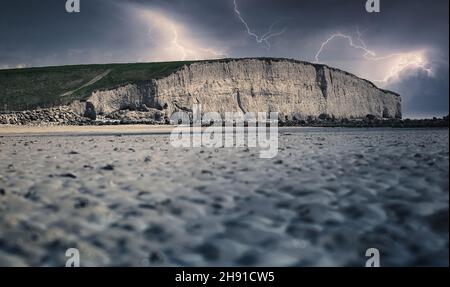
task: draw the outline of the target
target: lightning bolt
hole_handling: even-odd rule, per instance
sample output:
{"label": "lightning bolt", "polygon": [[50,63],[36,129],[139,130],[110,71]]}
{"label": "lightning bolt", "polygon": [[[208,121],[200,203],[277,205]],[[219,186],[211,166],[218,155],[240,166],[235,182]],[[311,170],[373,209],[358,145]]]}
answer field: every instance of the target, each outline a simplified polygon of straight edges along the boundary
{"label": "lightning bolt", "polygon": [[[140,10],[136,12],[142,19],[148,22],[147,35],[152,42],[156,42],[160,44],[158,47],[162,50],[158,52],[164,55],[167,60],[178,60],[182,61],[189,60],[197,60],[215,58],[222,58],[227,57],[225,53],[205,46],[204,43],[193,40],[189,36],[189,31],[186,26],[170,17],[166,12],[155,9],[150,10]],[[162,52],[163,50],[167,52]]]}
{"label": "lightning bolt", "polygon": [[194,50],[189,49],[181,44],[180,43],[178,39],[179,38],[178,33],[178,31],[175,26],[172,26],[173,36],[174,34],[173,38],[172,43],[174,47],[180,51],[181,55],[182,55],[180,60],[183,61],[187,60],[188,56],[192,57],[190,59],[196,60],[200,60],[205,58],[199,55],[199,51],[201,51],[207,54],[213,55],[213,57],[218,59],[227,57],[226,56],[226,54],[222,51],[214,51],[213,49],[207,48],[197,48],[197,51],[192,51]]}
{"label": "lightning bolt", "polygon": [[358,29],[357,33],[358,35],[358,40],[360,44],[355,43],[355,42],[351,36],[343,34],[340,32],[338,32],[332,35],[326,40],[322,43],[320,47],[315,56],[315,62],[318,63],[320,55],[329,43],[335,39],[340,38],[346,39],[351,47],[362,50],[364,53],[364,58],[368,59],[375,59],[376,55],[376,53],[368,49],[366,45],[362,40],[361,38],[361,34]]}
{"label": "lightning bolt", "polygon": [[432,69],[428,67],[428,61],[422,52],[395,53],[384,56],[377,56],[376,52],[370,50],[362,39],[362,33],[358,29],[356,42],[352,36],[344,34],[340,32],[333,34],[323,42],[315,55],[315,62],[320,63],[320,56],[324,49],[334,40],[340,38],[344,39],[348,41],[349,46],[363,51],[363,56],[365,60],[374,62],[378,61],[391,60],[393,66],[388,71],[386,76],[381,79],[373,79],[374,82],[387,83],[392,79],[399,78],[400,74],[410,68],[422,69],[427,72],[428,76],[432,74]]}
{"label": "lightning bolt", "polygon": [[374,82],[384,83],[388,83],[392,79],[398,79],[401,73],[411,68],[420,69],[426,72],[428,76],[433,75],[433,69],[429,67],[429,64],[425,57],[419,53],[404,53],[402,54],[393,54],[385,57],[381,57],[378,59],[387,59],[397,57],[395,65],[390,69],[388,73],[384,78],[380,79],[373,79]]}
{"label": "lightning bolt", "polygon": [[192,51],[191,51],[180,44],[178,38],[179,40],[178,32],[174,25],[172,25],[171,30],[172,28],[173,36],[172,44],[180,51],[181,55],[181,56],[180,60],[182,61],[186,60],[188,53],[192,54]]}
{"label": "lightning bolt", "polygon": [[280,22],[278,21],[277,21],[270,25],[268,32],[261,36],[253,32],[252,32],[248,24],[242,15],[238,7],[236,0],[233,1],[234,5],[234,10],[239,19],[245,27],[247,32],[249,36],[253,37],[258,44],[264,45],[267,50],[270,50],[271,46],[269,39],[282,35],[285,31],[285,28],[279,31],[274,33],[273,28]]}

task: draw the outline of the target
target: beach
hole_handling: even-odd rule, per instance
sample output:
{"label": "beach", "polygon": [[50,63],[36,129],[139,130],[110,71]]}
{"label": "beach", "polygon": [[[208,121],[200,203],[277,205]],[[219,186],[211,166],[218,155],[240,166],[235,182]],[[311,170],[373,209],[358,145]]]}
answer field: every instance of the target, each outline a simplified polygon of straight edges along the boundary
{"label": "beach", "polygon": [[0,266],[64,266],[67,259],[65,253],[68,248],[79,248],[81,266],[365,266],[367,248],[378,248],[382,266],[448,266],[449,158],[449,129],[405,129],[279,128],[279,149],[276,158],[261,159],[256,148],[175,148],[169,143],[170,126],[105,126],[100,127],[0,127]]}

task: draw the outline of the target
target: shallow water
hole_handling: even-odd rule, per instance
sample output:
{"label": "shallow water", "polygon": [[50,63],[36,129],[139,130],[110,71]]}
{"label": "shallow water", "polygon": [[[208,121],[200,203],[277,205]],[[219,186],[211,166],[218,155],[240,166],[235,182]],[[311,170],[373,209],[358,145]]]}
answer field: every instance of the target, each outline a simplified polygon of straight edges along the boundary
{"label": "shallow water", "polygon": [[78,133],[55,135],[0,135],[0,266],[64,266],[66,249],[75,247],[80,250],[81,266],[365,266],[367,248],[379,248],[382,266],[409,266],[448,265],[449,156],[448,151],[449,129],[329,129],[281,128],[279,140],[279,153],[275,159],[260,159],[258,150],[243,148],[173,148],[167,134],[156,135],[142,132],[126,135],[85,135]]}

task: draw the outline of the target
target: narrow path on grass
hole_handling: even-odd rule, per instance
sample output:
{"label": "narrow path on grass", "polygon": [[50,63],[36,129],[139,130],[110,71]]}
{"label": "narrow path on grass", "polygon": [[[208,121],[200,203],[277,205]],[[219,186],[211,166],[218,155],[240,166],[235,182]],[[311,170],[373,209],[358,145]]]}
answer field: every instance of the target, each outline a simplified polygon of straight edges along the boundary
{"label": "narrow path on grass", "polygon": [[91,80],[87,83],[74,90],[69,91],[60,95],[60,97],[65,97],[69,96],[78,91],[84,88],[94,84],[102,79],[108,75],[111,71],[111,69],[108,70],[98,75]]}

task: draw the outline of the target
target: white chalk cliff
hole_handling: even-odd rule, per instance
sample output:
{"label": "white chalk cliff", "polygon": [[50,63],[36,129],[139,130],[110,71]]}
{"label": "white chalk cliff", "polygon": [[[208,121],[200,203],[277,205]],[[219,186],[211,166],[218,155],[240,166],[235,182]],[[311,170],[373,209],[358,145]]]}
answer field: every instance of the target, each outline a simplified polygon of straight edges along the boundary
{"label": "white chalk cliff", "polygon": [[[314,117],[324,114],[338,118],[361,118],[370,114],[380,118],[401,118],[401,99],[398,94],[378,88],[372,83],[346,72],[323,65],[285,59],[251,58],[249,59],[232,59],[196,62],[183,67],[166,77],[128,85],[110,90],[94,92],[86,102],[93,104],[97,113],[107,114],[115,111],[145,104],[149,108],[163,109],[168,117],[175,111],[188,111],[192,109],[193,104],[202,104],[202,112],[279,112],[283,119]],[[79,114],[84,112],[84,103],[76,102],[71,105]]]}

